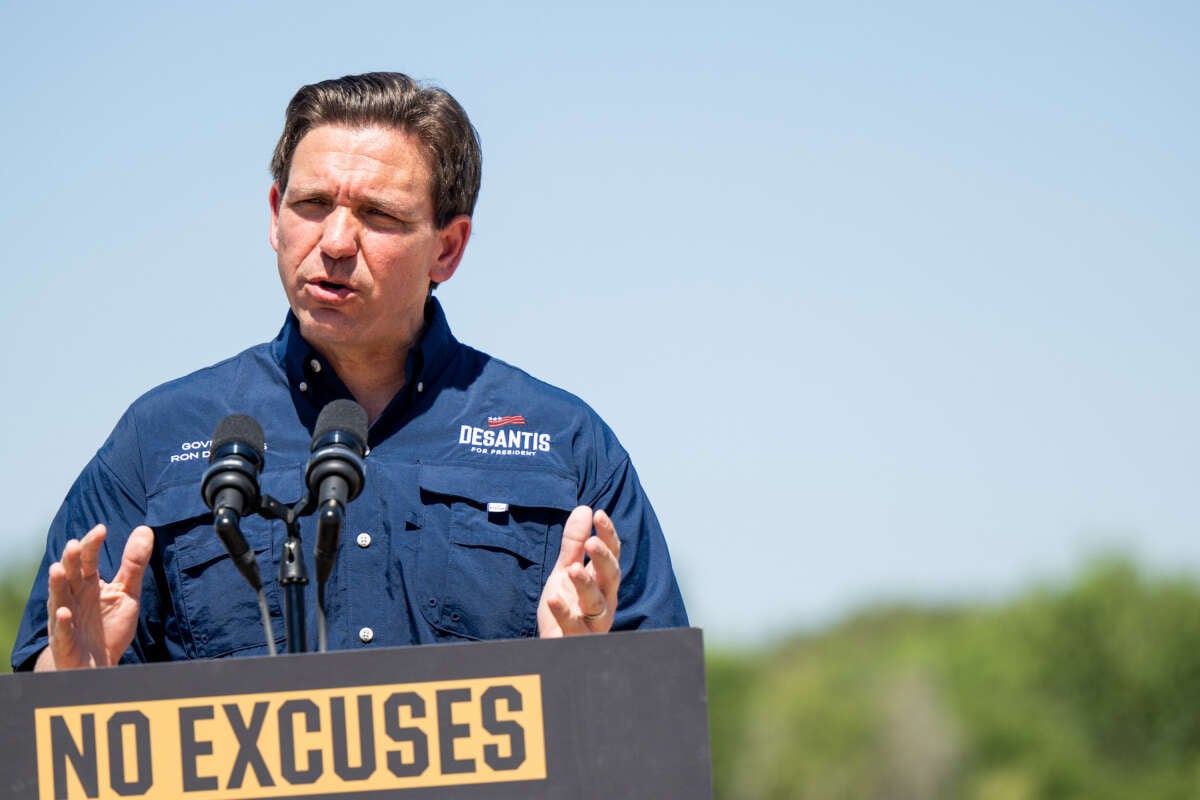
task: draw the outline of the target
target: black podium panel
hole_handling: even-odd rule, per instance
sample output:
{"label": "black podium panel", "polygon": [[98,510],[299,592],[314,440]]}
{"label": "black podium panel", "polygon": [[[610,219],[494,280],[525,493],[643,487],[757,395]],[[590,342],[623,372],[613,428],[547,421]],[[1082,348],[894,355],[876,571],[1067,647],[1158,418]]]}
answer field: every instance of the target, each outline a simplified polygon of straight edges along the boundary
{"label": "black podium panel", "polygon": [[0,784],[6,797],[52,799],[236,800],[289,798],[364,800],[438,798],[513,800],[529,798],[708,798],[712,796],[702,637],[697,629],[608,634],[555,640],[522,640],[166,664],[0,677],[0,695],[8,716],[0,736]]}

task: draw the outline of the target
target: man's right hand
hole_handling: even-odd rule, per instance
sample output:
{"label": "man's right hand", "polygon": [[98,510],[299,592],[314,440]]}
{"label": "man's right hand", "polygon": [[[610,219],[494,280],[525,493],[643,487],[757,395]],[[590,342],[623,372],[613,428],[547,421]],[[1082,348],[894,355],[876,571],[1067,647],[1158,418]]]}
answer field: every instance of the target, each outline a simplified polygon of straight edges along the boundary
{"label": "man's right hand", "polygon": [[106,536],[106,527],[97,524],[81,541],[72,539],[66,544],[61,560],[49,566],[48,632],[49,646],[38,655],[35,671],[115,665],[134,638],[138,621],[142,580],[153,550],[153,532],[146,526],[135,527],[126,544],[120,569],[111,583],[101,579],[98,570],[100,552]]}

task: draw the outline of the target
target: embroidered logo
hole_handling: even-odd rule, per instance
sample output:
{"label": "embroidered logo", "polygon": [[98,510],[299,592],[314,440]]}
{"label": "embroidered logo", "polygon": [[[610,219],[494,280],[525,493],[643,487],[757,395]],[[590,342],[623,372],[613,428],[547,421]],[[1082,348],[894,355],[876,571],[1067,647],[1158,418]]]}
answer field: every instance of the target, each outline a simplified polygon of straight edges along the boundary
{"label": "embroidered logo", "polygon": [[[178,463],[192,461],[208,461],[211,455],[212,440],[195,440],[180,442],[179,451],[169,456],[169,463]],[[263,448],[264,452],[270,448],[264,441]]]}
{"label": "embroidered logo", "polygon": [[199,440],[187,441],[180,443],[179,452],[170,456],[170,462],[173,463],[197,460],[203,460],[207,461],[210,456],[211,439],[207,440]]}
{"label": "embroidered logo", "polygon": [[507,416],[489,416],[486,420],[486,427],[461,424],[458,445],[469,445],[471,453],[486,456],[524,456],[528,457],[551,451],[551,436],[547,433],[516,429],[528,425],[524,415],[509,415]]}

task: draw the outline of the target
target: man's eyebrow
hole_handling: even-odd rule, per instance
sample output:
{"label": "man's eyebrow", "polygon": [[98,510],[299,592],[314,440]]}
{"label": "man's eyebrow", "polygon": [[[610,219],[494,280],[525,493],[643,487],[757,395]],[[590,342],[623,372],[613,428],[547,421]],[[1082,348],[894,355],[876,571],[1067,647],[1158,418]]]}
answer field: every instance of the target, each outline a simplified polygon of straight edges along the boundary
{"label": "man's eyebrow", "polygon": [[[355,205],[374,207],[398,217],[410,218],[420,216],[420,209],[413,208],[400,201],[376,194],[362,194],[355,198]],[[316,197],[326,199],[336,194],[317,184],[308,185],[302,182],[296,182],[289,185],[284,194],[302,197]]]}
{"label": "man's eyebrow", "polygon": [[299,182],[293,181],[288,183],[283,195],[321,196],[324,197],[330,194],[327,190],[317,185],[309,185]]}
{"label": "man's eyebrow", "polygon": [[401,202],[377,195],[370,194],[358,197],[358,204],[373,207],[399,217],[412,217],[418,214],[417,210]]}

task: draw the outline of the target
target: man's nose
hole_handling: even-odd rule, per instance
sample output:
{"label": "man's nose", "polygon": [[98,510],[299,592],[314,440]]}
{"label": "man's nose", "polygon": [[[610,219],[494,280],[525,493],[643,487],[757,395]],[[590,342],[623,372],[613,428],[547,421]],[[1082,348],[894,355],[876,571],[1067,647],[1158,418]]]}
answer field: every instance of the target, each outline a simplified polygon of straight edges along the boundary
{"label": "man's nose", "polygon": [[354,256],[357,252],[358,247],[357,238],[357,224],[353,215],[349,209],[337,207],[325,218],[321,246],[322,252],[329,257],[336,259],[342,259]]}

